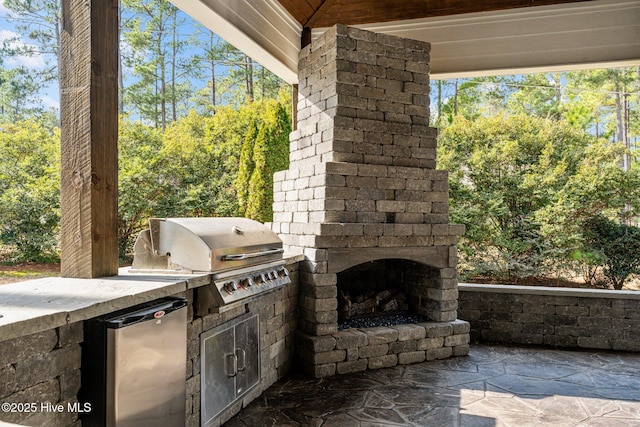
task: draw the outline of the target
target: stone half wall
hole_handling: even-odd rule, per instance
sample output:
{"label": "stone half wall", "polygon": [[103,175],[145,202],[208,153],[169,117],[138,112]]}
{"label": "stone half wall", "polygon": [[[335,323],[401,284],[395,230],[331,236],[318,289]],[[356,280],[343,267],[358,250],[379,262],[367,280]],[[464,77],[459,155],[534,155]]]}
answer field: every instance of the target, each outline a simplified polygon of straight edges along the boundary
{"label": "stone half wall", "polygon": [[[8,340],[0,340],[0,403],[22,405],[14,410],[0,411],[0,424],[4,422],[34,426],[81,426],[78,412],[68,410],[77,407],[78,403],[77,395],[81,384],[80,376],[83,334],[83,325],[81,321],[63,326]],[[62,404],[62,410],[53,410],[47,408],[59,408]]]}
{"label": "stone half wall", "polygon": [[571,348],[607,349],[640,352],[640,293],[633,291],[617,291],[607,290],[514,286],[502,285],[464,284],[460,288],[460,317],[470,322],[471,326],[470,334],[473,341],[497,342]]}

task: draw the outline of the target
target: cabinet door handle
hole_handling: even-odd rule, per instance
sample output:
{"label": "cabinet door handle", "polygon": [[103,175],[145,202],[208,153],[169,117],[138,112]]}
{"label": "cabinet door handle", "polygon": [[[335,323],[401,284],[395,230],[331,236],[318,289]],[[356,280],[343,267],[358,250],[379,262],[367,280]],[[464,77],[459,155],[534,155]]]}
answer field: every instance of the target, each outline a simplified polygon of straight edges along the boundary
{"label": "cabinet door handle", "polygon": [[231,378],[231,377],[235,377],[238,371],[238,359],[236,355],[237,354],[227,354],[225,360],[225,365],[226,375]]}
{"label": "cabinet door handle", "polygon": [[236,349],[236,360],[237,358],[238,353],[240,353],[240,358],[241,362],[237,367],[237,371],[240,372],[245,370],[246,366],[246,353],[244,349]]}

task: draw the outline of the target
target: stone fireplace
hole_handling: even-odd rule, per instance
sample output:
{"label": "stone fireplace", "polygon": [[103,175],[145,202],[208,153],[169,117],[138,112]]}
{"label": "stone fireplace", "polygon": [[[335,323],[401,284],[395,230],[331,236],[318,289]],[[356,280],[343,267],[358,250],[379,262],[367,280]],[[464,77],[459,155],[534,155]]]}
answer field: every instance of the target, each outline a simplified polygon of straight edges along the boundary
{"label": "stone fireplace", "polygon": [[[436,129],[429,127],[429,44],[413,40],[337,25],[326,32],[301,51],[299,61],[298,127],[290,136],[290,168],[274,176],[274,220],[271,227],[283,239],[286,250],[305,254],[300,273],[299,330],[296,338],[299,358],[308,372],[317,377],[465,354],[468,350],[469,324],[457,320],[456,243],[465,226],[448,223],[448,176],[446,171],[436,170]],[[371,269],[384,270],[389,280],[401,280],[399,287],[406,291],[409,312],[429,320],[422,323],[370,328],[355,328],[338,331],[338,290],[347,287],[338,280],[356,280],[354,272]]]}

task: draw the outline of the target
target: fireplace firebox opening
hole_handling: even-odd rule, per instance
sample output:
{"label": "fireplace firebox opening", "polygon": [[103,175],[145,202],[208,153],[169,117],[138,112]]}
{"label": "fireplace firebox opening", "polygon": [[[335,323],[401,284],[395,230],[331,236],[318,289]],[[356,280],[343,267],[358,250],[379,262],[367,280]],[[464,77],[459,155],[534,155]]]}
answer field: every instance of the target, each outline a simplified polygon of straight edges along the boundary
{"label": "fireplace firebox opening", "polygon": [[345,270],[337,274],[338,302],[338,329],[361,328],[425,322],[431,320],[428,316],[420,313],[420,296],[428,295],[428,288],[434,286],[439,277],[438,269],[412,261],[400,259],[381,259],[360,264]]}

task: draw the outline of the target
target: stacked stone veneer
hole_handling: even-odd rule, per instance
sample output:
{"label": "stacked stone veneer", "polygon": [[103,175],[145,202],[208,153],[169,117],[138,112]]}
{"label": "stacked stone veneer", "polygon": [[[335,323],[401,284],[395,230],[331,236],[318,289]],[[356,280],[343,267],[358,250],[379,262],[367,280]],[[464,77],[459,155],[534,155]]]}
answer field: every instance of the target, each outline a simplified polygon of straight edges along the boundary
{"label": "stacked stone veneer", "polygon": [[79,426],[78,412],[68,409],[77,407],[78,403],[77,395],[80,388],[81,346],[83,339],[83,322],[78,322],[56,328],[12,339],[0,341],[0,403],[20,405],[0,411],[0,424],[4,422],[34,426]]}
{"label": "stacked stone veneer", "polygon": [[300,332],[296,336],[298,348],[297,353],[307,370],[316,377],[321,377],[414,363],[465,355],[469,352],[469,322],[456,320],[451,322],[433,322],[361,329],[347,329],[336,334],[316,337]]}
{"label": "stacked stone veneer", "polygon": [[[419,287],[413,294],[415,311],[437,322],[455,322],[457,305],[456,254],[455,243],[465,227],[448,223],[448,173],[436,169],[436,129],[429,127],[429,44],[338,25],[330,29],[301,51],[299,61],[298,127],[291,135],[290,168],[274,175],[274,221],[271,228],[281,236],[287,251],[304,253],[306,258],[301,267],[299,328],[303,337],[332,337],[339,341],[337,306],[338,272],[358,264],[379,259],[407,259],[437,268],[437,273],[417,280]],[[343,349],[337,349],[333,356],[304,357],[307,366],[318,377],[334,368],[321,366],[335,364]],[[331,345],[300,345],[316,352]]]}
{"label": "stacked stone veneer", "polygon": [[222,313],[199,313],[194,307],[194,296],[196,301],[199,289],[192,289],[187,292],[189,307],[187,330],[186,417],[186,426],[196,427],[201,425],[201,335],[212,329],[247,313],[257,313],[259,317],[260,362],[261,374],[260,383],[242,398],[223,411],[220,416],[211,423],[211,427],[217,427],[223,424],[254,400],[264,391],[290,371],[292,364],[294,336],[297,328],[298,276],[298,262],[286,264],[292,283],[252,299],[244,304]]}
{"label": "stacked stone veneer", "polygon": [[618,291],[495,285],[465,284],[461,286],[459,316],[471,323],[471,338],[475,341],[504,342],[509,343],[542,345],[558,347],[608,349],[640,352],[640,293],[633,291]]}

